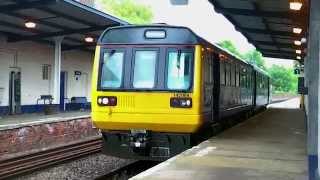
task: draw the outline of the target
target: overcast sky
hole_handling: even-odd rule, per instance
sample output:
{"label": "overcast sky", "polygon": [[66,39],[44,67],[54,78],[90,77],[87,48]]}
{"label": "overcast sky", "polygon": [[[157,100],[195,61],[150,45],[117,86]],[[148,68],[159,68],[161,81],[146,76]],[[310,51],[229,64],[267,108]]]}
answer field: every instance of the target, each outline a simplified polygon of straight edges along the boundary
{"label": "overcast sky", "polygon": [[[243,53],[249,50],[254,48],[241,33],[237,32],[232,24],[225,18],[222,15],[215,12],[213,6],[206,0],[190,0],[188,5],[173,6],[170,2],[170,0],[135,0],[138,2],[149,6],[152,10],[154,15],[153,22],[156,23],[166,23],[170,25],[177,25],[186,26],[190,28],[198,34],[204,38],[211,42],[217,42],[228,39],[233,41],[239,50]],[[294,61],[266,58],[266,65],[270,66],[275,63],[280,64],[286,66],[291,66]]]}

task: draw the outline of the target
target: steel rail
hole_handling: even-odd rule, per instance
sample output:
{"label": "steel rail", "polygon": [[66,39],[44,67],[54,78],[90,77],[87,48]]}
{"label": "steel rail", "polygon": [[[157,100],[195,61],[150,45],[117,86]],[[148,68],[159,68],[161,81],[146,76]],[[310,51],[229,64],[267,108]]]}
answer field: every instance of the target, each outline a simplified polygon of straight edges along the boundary
{"label": "steel rail", "polygon": [[160,162],[153,161],[149,161],[139,160],[141,161],[136,161],[114,170],[108,173],[107,174],[97,178],[94,180],[115,180],[113,179],[121,180],[125,180],[130,178],[160,163]]}
{"label": "steel rail", "polygon": [[3,160],[0,160],[0,179],[4,179],[24,173],[34,171],[34,170],[46,167],[66,161],[92,154],[96,153],[101,152],[102,146],[102,138],[96,138],[92,139],[62,146],[34,153],[23,155],[16,157]]}

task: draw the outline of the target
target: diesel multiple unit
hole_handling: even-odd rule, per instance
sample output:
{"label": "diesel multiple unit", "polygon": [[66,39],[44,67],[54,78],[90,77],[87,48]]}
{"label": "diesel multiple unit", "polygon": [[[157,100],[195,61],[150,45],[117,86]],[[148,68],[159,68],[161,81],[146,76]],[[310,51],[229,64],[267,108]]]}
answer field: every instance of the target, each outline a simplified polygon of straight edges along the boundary
{"label": "diesel multiple unit", "polygon": [[104,153],[127,158],[142,159],[163,160],[173,156],[198,143],[204,139],[205,135],[217,125],[222,124],[232,117],[237,117],[243,115],[247,116],[258,110],[266,107],[270,99],[270,79],[264,72],[198,36],[188,28],[163,25],[151,25],[149,26],[125,26],[109,28],[101,35],[96,49],[92,85],[92,117],[94,125],[101,130],[104,141]]}

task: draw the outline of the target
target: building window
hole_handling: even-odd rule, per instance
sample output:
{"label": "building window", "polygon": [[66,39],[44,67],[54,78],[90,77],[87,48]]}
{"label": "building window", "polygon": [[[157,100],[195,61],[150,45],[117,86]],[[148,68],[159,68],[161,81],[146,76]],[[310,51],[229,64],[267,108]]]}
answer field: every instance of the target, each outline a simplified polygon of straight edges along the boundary
{"label": "building window", "polygon": [[42,66],[42,79],[45,80],[49,80],[50,78],[51,69],[51,65],[45,64],[43,65]]}

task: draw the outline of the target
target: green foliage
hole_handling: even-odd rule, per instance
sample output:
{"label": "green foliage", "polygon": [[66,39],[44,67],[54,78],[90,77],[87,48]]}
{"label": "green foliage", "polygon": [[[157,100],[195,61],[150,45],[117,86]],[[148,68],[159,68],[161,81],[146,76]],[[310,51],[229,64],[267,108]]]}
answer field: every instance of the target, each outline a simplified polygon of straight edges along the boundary
{"label": "green foliage", "polygon": [[107,12],[112,14],[129,22],[129,23],[136,24],[146,24],[151,23],[153,16],[153,14],[149,7],[139,4],[138,4],[133,0],[97,0],[98,4],[102,5],[102,9],[106,10]]}
{"label": "green foliage", "polygon": [[219,42],[218,45],[223,48],[227,50],[237,56],[241,58],[243,58],[242,54],[238,50],[232,41],[228,40],[226,40]]}
{"label": "green foliage", "polygon": [[253,64],[260,68],[264,70],[266,70],[265,64],[265,60],[264,60],[262,55],[259,51],[255,50],[252,50],[250,51],[246,53],[245,52],[244,58],[248,63]]}
{"label": "green foliage", "polygon": [[261,53],[260,52],[256,50],[252,50],[244,54],[241,53],[236,47],[232,41],[228,40],[224,40],[224,41],[218,43],[218,45],[234,54],[239,57],[243,59],[247,62],[251,64],[255,65],[260,68],[266,71],[265,62]]}
{"label": "green foliage", "polygon": [[282,66],[274,65],[272,67],[268,69],[269,75],[271,76],[273,88],[273,92],[277,93],[280,92],[293,92],[293,93],[297,91],[297,78],[294,74],[293,72],[293,68],[286,68]]}
{"label": "green foliage", "polygon": [[265,63],[265,61],[262,55],[259,51],[255,50],[248,51],[247,53],[243,54],[240,53],[240,52],[233,43],[233,42],[229,40],[226,40],[219,43],[218,44],[218,45],[234,54],[243,59],[247,62],[256,66],[266,71],[271,77],[272,84],[273,88],[273,93],[281,93],[285,92],[296,93],[297,89],[297,78],[294,74],[293,72],[293,68],[286,68],[282,66],[274,65],[270,68],[266,68]]}

